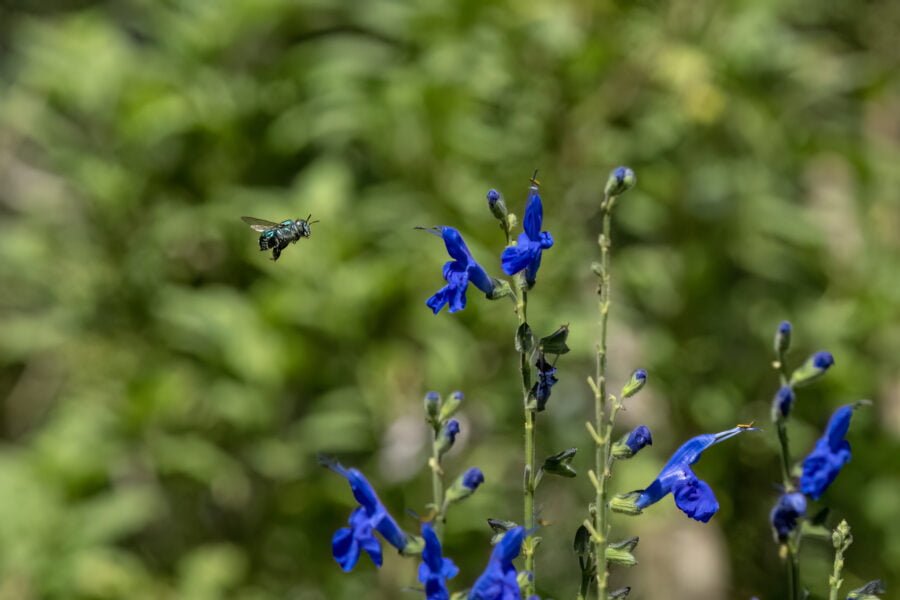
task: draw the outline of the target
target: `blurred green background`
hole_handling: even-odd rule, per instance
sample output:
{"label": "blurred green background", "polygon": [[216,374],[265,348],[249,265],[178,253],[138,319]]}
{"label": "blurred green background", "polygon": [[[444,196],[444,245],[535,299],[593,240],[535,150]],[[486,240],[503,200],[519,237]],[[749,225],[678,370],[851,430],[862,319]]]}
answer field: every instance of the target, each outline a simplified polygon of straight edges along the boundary
{"label": "blurred green background", "polygon": [[[442,285],[443,244],[412,227],[447,223],[460,228],[478,259],[497,276],[503,238],[487,210],[483,194],[496,186],[520,215],[530,172],[541,168],[546,228],[554,234],[528,311],[539,334],[570,322],[573,353],[560,360],[560,382],[539,422],[539,455],[589,443],[582,423],[591,413],[587,377],[597,330],[591,260],[597,255],[598,203],[610,167],[628,163],[640,180],[616,211],[610,368],[616,384],[638,365],[650,371],[650,384],[629,405],[621,429],[646,422],[655,444],[617,472],[616,491],[644,487],[684,438],[754,420],[765,424],[777,379],[771,368],[771,334],[783,317],[795,322],[794,362],[826,347],[838,361],[825,380],[801,392],[790,434],[796,455],[808,451],[835,406],[868,397],[875,407],[856,413],[849,437],[855,455],[824,499],[854,527],[845,591],[877,576],[900,590],[900,56],[900,3],[885,1],[674,0],[667,2],[217,0],[5,1],[0,4],[0,599],[68,598],[319,599],[414,597],[415,564],[389,552],[379,572],[365,558],[351,575],[342,574],[330,555],[330,538],[353,508],[346,482],[316,465],[315,452],[324,450],[365,471],[406,529],[430,497],[419,403],[425,390],[466,391],[462,437],[445,462],[449,477],[478,464],[488,477],[478,494],[451,514],[445,551],[463,567],[453,589],[471,585],[490,551],[484,517],[521,519],[521,420],[511,306],[471,293],[463,314],[431,316],[423,301]],[[639,565],[612,578],[635,586],[632,598],[783,598],[783,574],[766,520],[780,479],[772,427],[708,451],[695,470],[714,487],[722,508],[708,526],[686,520],[668,498],[639,518],[615,517],[616,535],[640,534]],[[572,598],[579,578],[570,543],[591,492],[587,479],[548,479],[539,491],[544,541],[538,560],[542,596]],[[322,221],[275,265],[261,253],[241,214],[276,220],[310,214]],[[810,541],[803,549],[803,583],[820,599],[826,592],[831,544]],[[591,466],[586,450],[575,461],[582,474]]]}

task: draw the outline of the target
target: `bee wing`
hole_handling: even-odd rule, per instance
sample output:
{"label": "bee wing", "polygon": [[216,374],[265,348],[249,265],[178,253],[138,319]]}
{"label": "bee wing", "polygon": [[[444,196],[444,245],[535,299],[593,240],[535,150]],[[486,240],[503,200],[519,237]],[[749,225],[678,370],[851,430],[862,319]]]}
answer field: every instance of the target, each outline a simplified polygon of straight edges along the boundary
{"label": "bee wing", "polygon": [[263,232],[270,229],[280,227],[280,224],[265,220],[247,216],[242,216],[241,219],[253,229],[258,232]]}

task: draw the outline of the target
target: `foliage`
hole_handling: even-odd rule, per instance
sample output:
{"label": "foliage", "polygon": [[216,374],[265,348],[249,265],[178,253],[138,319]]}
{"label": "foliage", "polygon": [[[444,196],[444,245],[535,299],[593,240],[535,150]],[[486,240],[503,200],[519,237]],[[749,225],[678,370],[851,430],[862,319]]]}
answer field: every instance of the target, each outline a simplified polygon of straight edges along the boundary
{"label": "foliage", "polygon": [[[498,233],[483,199],[491,186],[525,197],[528,175],[540,167],[547,228],[562,233],[540,273],[555,285],[533,298],[531,327],[543,333],[570,322],[569,348],[539,440],[540,448],[588,447],[587,434],[571,426],[590,415],[591,397],[582,380],[592,364],[594,278],[584,261],[595,251],[599,204],[610,166],[629,163],[642,179],[617,210],[613,376],[625,382],[636,355],[654,378],[624,418],[651,426],[655,442],[616,484],[623,493],[650,481],[680,441],[728,422],[766,422],[775,379],[758,357],[768,356],[772,327],[784,317],[840,360],[794,407],[792,445],[811,448],[831,409],[861,395],[878,401],[853,419],[853,462],[829,494],[853,525],[855,542],[842,574],[850,590],[876,572],[892,590],[900,586],[900,391],[900,213],[898,209],[900,81],[896,68],[897,3],[691,2],[339,2],[234,0],[218,2],[12,2],[0,11],[0,426],[0,598],[391,598],[416,580],[415,566],[386,555],[385,568],[344,577],[328,552],[330,537],[352,508],[345,482],[316,466],[315,451],[337,453],[369,475],[387,505],[425,506],[430,489],[420,459],[427,437],[417,411],[424,389],[464,389],[468,422],[446,461],[482,466],[487,483],[456,512],[443,546],[469,582],[483,569],[488,528],[475,519],[500,505],[519,518],[521,394],[516,381],[508,302],[481,303],[455,316],[432,317],[423,302],[441,283],[434,266],[447,259],[439,243],[425,245],[415,225],[457,224],[475,257],[492,257]],[[781,597],[768,527],[779,448],[770,441],[724,445],[697,465],[723,505],[710,530],[722,537],[729,558],[698,563],[714,575],[692,582],[653,579],[677,560],[660,549],[630,571],[646,578],[630,597]],[[322,223],[273,265],[239,217],[303,218],[311,212]],[[550,525],[542,531],[541,581],[573,586],[572,531]],[[541,494],[541,518],[551,523],[587,504],[588,489],[548,477]],[[830,548],[811,548],[803,570],[815,576],[831,564]],[[641,520],[659,538],[675,508],[661,508]],[[572,468],[586,473],[591,452],[576,456]],[[811,577],[803,584],[822,597],[826,583]],[[693,533],[680,519],[675,540]],[[819,349],[797,345],[795,359]]]}

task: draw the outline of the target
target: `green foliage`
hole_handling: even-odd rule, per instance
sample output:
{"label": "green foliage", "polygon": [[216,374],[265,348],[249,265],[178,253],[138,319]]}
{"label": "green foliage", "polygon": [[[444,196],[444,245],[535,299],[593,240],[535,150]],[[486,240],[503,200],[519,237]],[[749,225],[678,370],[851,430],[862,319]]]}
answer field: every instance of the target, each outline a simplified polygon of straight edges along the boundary
{"label": "green foliage", "polygon": [[[808,448],[832,408],[850,397],[873,397],[877,413],[853,423],[854,458],[827,495],[829,503],[852,523],[858,541],[844,571],[849,587],[881,575],[891,590],[900,586],[900,441],[900,257],[899,82],[896,67],[897,2],[650,2],[328,2],[269,0],[186,2],[12,2],[0,18],[0,598],[391,598],[414,581],[414,565],[390,554],[378,575],[366,564],[346,577],[330,559],[330,536],[351,510],[345,484],[316,467],[315,452],[328,451],[365,470],[397,516],[428,503],[423,426],[409,420],[426,388],[466,391],[464,434],[445,462],[481,466],[487,483],[451,515],[445,552],[462,566],[459,582],[473,581],[489,551],[484,517],[520,519],[520,413],[511,305],[471,293],[465,313],[433,317],[423,302],[441,283],[444,248],[411,228],[450,223],[462,230],[476,258],[496,277],[504,239],[483,199],[490,186],[502,191],[510,212],[521,213],[530,174],[540,167],[546,227],[557,240],[530,301],[531,326],[541,333],[570,322],[567,357],[537,446],[549,450],[584,444],[596,312],[590,261],[595,257],[599,202],[611,167],[633,166],[641,183],[617,202],[610,366],[617,386],[639,365],[653,378],[624,416],[651,426],[656,444],[623,470],[620,493],[649,482],[679,439],[766,417],[776,377],[767,364],[772,327],[786,317],[839,360],[829,377],[796,403],[795,451]],[[745,439],[704,460],[702,470],[723,505],[710,527],[720,529],[732,554],[709,567],[727,586],[695,597],[779,597],[782,589],[766,519],[777,471],[777,447]],[[575,596],[578,577],[570,552],[576,507],[585,506],[590,486],[548,478],[543,487],[541,581],[556,598]],[[323,221],[273,265],[239,216],[277,220],[311,214]],[[661,564],[641,555],[631,597],[680,597],[676,588],[643,577]],[[810,543],[803,584],[822,596],[829,549]],[[642,517],[647,548],[669,514],[661,510]],[[817,348],[791,349],[794,363]],[[590,455],[572,463],[586,473]]]}

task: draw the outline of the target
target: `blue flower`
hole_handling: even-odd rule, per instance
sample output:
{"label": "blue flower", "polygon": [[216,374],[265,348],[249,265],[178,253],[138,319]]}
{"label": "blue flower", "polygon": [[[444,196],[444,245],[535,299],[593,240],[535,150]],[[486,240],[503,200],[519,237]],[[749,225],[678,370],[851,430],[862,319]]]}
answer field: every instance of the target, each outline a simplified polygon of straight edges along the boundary
{"label": "blue flower", "polygon": [[459,570],[452,560],[443,557],[440,542],[431,525],[426,523],[422,525],[422,533],[425,543],[422,555],[423,562],[419,565],[418,580],[425,585],[426,600],[449,600],[450,595],[445,582],[458,574]]}
{"label": "blue flower", "polygon": [[798,519],[804,516],[806,512],[807,504],[805,496],[802,493],[796,492],[784,494],[780,497],[770,513],[770,522],[774,530],[777,541],[782,542],[786,541],[797,526]]}
{"label": "blue flower", "polygon": [[384,507],[371,486],[361,472],[354,468],[347,469],[335,462],[330,467],[336,472],[344,476],[348,481],[355,499],[360,505],[349,517],[349,528],[340,528],[332,537],[332,548],[334,558],[345,572],[351,571],[357,563],[360,555],[360,550],[365,550],[377,567],[382,565],[382,553],[380,544],[374,535],[374,531],[379,532],[386,541],[399,550],[403,550],[407,543],[407,537]]}
{"label": "blue flower", "polygon": [[640,425],[633,430],[628,436],[625,442],[625,444],[630,450],[632,454],[635,454],[647,445],[652,445],[652,439],[651,432],[648,427],[644,425]]}
{"label": "blue flower", "polygon": [[554,242],[550,232],[541,232],[542,220],[542,203],[535,184],[531,189],[526,207],[523,226],[524,232],[519,236],[517,245],[507,247],[503,252],[501,258],[503,271],[508,275],[513,275],[525,270],[525,279],[529,286],[533,286],[536,280],[536,275],[540,266],[543,250],[551,248]]}
{"label": "blue flower", "polygon": [[559,381],[555,375],[557,369],[550,363],[546,359],[543,353],[539,352],[536,363],[538,380],[534,385],[531,390],[536,400],[537,407],[537,411],[540,412],[544,410],[551,394],[551,388]]}
{"label": "blue flower", "polygon": [[685,443],[675,452],[649,487],[639,493],[633,506],[639,511],[657,502],[672,492],[677,507],[689,517],[698,521],[707,522],[717,512],[719,505],[711,488],[694,474],[690,466],[698,461],[705,450],[713,445],[753,428],[739,426],[716,434],[706,434],[695,437]]}
{"label": "blue flower", "polygon": [[780,388],[773,399],[773,414],[777,416],[786,417],[790,414],[795,398],[794,390],[789,386],[785,385]]}
{"label": "blue flower", "polygon": [[466,471],[462,477],[462,486],[473,492],[484,482],[484,476],[481,470],[476,467],[471,467]]}
{"label": "blue flower", "polygon": [[453,313],[463,310],[466,305],[466,291],[470,281],[488,296],[493,292],[494,284],[483,268],[473,258],[460,233],[454,228],[447,226],[443,226],[431,231],[443,238],[448,252],[453,260],[446,263],[443,268],[443,277],[447,284],[427,300],[426,304],[437,314],[445,305],[449,304],[449,312]]}
{"label": "blue flower", "polygon": [[825,434],[818,440],[813,450],[803,461],[800,483],[801,491],[814,499],[819,499],[825,491],[837,476],[841,469],[851,459],[851,450],[849,442],[844,439],[848,431],[854,406],[848,404],[838,409],[831,417],[827,426]]}
{"label": "blue flower", "polygon": [[518,526],[506,532],[494,548],[486,568],[482,574],[476,581],[469,594],[468,600],[521,600],[521,595],[517,579],[517,573],[512,562],[519,554],[525,534],[525,527]]}

